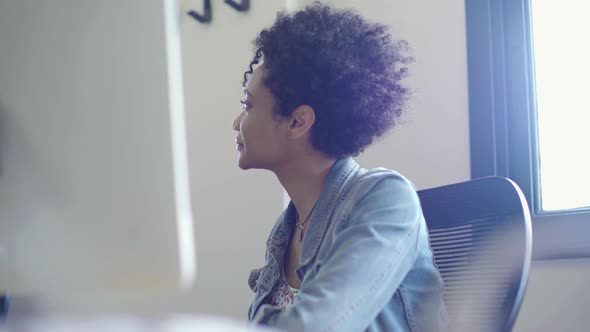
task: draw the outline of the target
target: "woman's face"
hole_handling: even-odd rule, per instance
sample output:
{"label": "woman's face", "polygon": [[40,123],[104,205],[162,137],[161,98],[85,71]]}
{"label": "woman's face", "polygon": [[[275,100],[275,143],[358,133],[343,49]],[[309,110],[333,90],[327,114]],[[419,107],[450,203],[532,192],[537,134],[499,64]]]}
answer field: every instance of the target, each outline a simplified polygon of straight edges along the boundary
{"label": "woman's face", "polygon": [[247,83],[243,109],[240,115],[234,120],[233,127],[238,133],[236,139],[237,149],[239,153],[238,166],[243,169],[260,168],[274,170],[286,157],[285,148],[288,120],[275,116],[273,110],[274,98],[269,89],[263,83],[266,71],[265,67],[261,64],[253,73]]}

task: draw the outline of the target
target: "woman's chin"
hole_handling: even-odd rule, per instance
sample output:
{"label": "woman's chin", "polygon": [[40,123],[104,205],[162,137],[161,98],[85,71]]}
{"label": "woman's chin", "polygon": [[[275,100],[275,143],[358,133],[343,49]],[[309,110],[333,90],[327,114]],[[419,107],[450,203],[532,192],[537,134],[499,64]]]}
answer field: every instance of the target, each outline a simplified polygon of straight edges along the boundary
{"label": "woman's chin", "polygon": [[238,165],[241,169],[246,170],[251,168],[248,163],[243,151],[241,151],[238,158]]}

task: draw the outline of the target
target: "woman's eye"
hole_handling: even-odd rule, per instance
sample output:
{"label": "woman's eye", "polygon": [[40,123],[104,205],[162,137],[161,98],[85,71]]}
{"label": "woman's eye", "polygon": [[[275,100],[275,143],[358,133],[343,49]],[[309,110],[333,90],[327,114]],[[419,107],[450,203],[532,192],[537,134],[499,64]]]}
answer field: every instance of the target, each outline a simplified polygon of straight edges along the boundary
{"label": "woman's eye", "polygon": [[242,108],[245,112],[246,111],[250,108],[250,106],[246,101],[240,100],[240,103],[242,104]]}

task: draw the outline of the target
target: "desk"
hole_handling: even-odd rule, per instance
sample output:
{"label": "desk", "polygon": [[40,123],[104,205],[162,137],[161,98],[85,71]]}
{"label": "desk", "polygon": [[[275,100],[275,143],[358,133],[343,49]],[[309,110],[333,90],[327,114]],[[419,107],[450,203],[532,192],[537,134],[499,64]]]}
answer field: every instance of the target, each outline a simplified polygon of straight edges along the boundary
{"label": "desk", "polygon": [[90,318],[78,318],[48,317],[36,318],[14,322],[9,318],[6,323],[6,330],[1,330],[8,332],[26,331],[29,332],[61,332],[65,331],[106,332],[191,332],[197,331],[212,332],[279,332],[275,330],[261,327],[247,326],[247,323],[243,321],[232,320],[228,318],[207,316],[189,315],[168,315],[162,318],[146,318],[128,315],[110,315]]}

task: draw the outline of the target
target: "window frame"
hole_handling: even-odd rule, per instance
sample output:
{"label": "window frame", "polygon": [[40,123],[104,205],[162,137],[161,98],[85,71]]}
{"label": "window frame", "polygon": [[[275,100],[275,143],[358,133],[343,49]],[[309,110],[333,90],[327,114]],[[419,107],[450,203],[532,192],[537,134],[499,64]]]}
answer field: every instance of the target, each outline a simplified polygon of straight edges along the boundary
{"label": "window frame", "polygon": [[495,175],[511,178],[520,186],[531,208],[534,244],[533,258],[537,260],[590,257],[590,242],[584,233],[590,234],[590,208],[562,211],[541,211],[538,166],[538,140],[531,16],[531,0],[465,0],[468,71],[471,172],[471,178]]}

